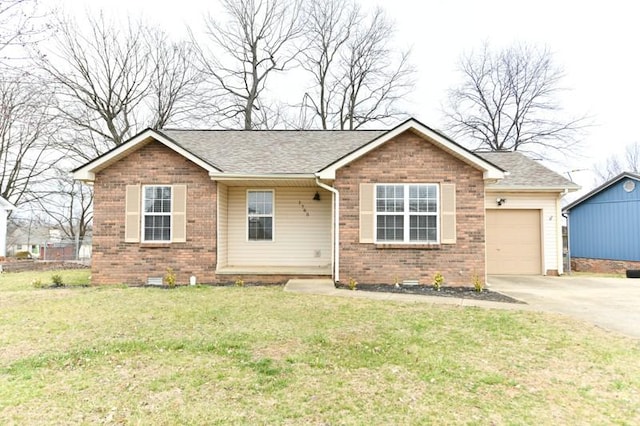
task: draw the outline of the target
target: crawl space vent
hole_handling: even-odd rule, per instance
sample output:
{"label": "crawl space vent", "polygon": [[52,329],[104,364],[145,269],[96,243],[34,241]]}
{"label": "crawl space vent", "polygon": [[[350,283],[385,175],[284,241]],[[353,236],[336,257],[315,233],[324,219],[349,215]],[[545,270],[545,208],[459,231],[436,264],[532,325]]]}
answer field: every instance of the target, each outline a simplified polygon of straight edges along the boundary
{"label": "crawl space vent", "polygon": [[147,280],[147,285],[156,286],[162,286],[163,284],[163,278],[161,277],[148,277]]}
{"label": "crawl space vent", "polygon": [[402,285],[405,286],[415,286],[419,285],[419,280],[403,280]]}

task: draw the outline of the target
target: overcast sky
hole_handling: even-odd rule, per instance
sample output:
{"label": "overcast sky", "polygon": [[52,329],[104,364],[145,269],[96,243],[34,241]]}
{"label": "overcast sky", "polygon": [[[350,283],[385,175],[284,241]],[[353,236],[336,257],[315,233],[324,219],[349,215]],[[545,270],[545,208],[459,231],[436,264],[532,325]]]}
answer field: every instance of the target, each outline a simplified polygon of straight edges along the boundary
{"label": "overcast sky", "polygon": [[[534,1],[470,0],[361,0],[360,4],[368,10],[380,5],[396,24],[398,45],[412,48],[412,61],[418,70],[416,90],[410,98],[409,111],[415,118],[435,128],[442,127],[441,105],[446,101],[447,90],[459,81],[455,66],[461,53],[478,47],[486,40],[494,47],[507,46],[517,41],[549,46],[554,55],[555,62],[565,70],[564,88],[570,89],[562,94],[562,103],[568,116],[590,115],[595,125],[587,130],[582,147],[583,158],[572,156],[551,167],[561,173],[575,169],[590,169],[609,155],[622,152],[625,145],[640,140],[636,128],[639,110],[637,103],[640,98],[640,26],[635,2],[617,0],[603,1],[543,0]],[[197,28],[202,25],[202,17],[206,12],[216,13],[214,0],[66,0],[61,0],[66,10],[82,17],[89,3],[92,10],[100,9],[119,16],[130,15],[161,26],[175,34],[183,34],[187,24]],[[587,189],[593,187],[593,175],[588,171],[572,172],[573,179]]]}

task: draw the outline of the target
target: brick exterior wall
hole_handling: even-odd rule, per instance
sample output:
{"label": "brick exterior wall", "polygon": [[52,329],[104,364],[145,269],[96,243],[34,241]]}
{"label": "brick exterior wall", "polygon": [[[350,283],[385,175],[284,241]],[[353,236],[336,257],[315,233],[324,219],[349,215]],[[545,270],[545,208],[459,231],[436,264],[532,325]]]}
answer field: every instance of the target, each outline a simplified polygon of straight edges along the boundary
{"label": "brick exterior wall", "polygon": [[611,260],[607,259],[575,258],[571,258],[571,271],[580,272],[603,273],[625,274],[627,270],[640,270],[640,262],[636,261]]}
{"label": "brick exterior wall", "polygon": [[[216,251],[215,241],[216,225],[216,185],[205,170],[158,142],[152,142],[95,175],[93,252],[92,257],[92,284],[125,284],[136,285],[145,284],[148,276],[164,276],[168,267],[174,268],[178,284],[187,284],[191,275],[195,275],[200,283],[215,283]],[[164,184],[187,184],[186,243],[154,244],[124,243],[125,221],[125,198],[126,184]]]}
{"label": "brick exterior wall", "polygon": [[[445,279],[445,285],[456,286],[471,286],[474,273],[485,281],[485,229],[484,184],[482,172],[466,164],[414,134],[407,131],[361,158],[338,170],[334,185],[339,190],[341,199],[340,216],[340,280],[345,283],[352,277],[362,284],[393,284],[396,277],[400,280],[418,279],[421,284],[430,285],[436,272],[442,273]],[[432,248],[410,248],[408,244],[396,249],[392,245],[360,244],[359,239],[359,183],[456,183],[457,235],[457,244],[442,244]]]}

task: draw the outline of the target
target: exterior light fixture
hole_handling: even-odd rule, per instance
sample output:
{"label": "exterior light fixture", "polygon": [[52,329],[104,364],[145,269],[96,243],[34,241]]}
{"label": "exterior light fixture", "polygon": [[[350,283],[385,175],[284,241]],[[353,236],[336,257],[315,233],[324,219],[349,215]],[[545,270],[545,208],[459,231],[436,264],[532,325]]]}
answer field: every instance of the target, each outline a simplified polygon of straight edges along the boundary
{"label": "exterior light fixture", "polygon": [[317,190],[313,198],[314,201],[320,201],[320,195],[318,191]]}
{"label": "exterior light fixture", "polygon": [[497,198],[496,201],[497,205],[500,206],[506,202],[506,199],[504,198]]}

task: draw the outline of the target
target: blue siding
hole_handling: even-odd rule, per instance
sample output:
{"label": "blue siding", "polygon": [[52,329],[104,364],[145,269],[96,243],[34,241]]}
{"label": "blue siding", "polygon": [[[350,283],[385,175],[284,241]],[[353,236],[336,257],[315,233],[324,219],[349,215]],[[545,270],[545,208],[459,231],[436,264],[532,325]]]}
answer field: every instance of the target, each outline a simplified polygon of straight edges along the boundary
{"label": "blue siding", "polygon": [[636,188],[631,192],[624,191],[623,185],[629,178],[625,177],[617,183],[577,205],[570,210],[569,221],[570,245],[571,257],[578,257],[640,261],[640,181],[636,180]]}

